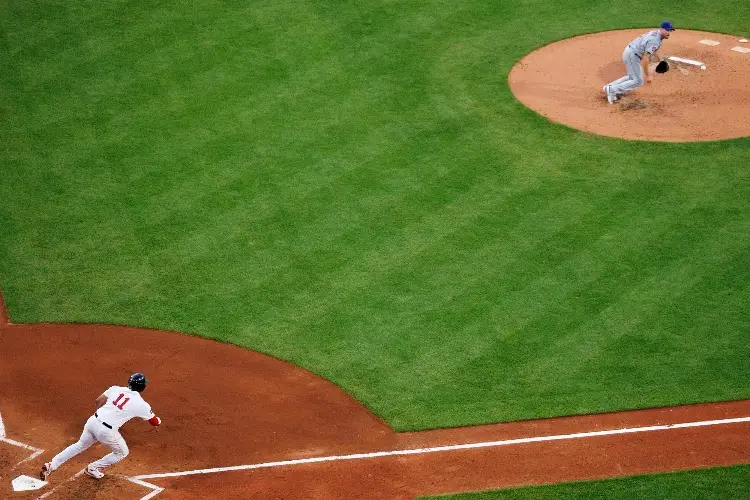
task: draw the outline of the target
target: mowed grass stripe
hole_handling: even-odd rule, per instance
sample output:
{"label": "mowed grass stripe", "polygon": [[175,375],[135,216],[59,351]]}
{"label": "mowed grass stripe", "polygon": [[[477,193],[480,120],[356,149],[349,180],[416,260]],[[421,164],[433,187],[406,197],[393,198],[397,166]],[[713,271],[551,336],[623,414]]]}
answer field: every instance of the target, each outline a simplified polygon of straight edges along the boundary
{"label": "mowed grass stripe", "polygon": [[[566,280],[564,269],[576,267],[569,261],[561,264],[562,272],[551,272],[532,281],[522,291],[501,294],[497,304],[491,304],[492,298],[469,296],[477,301],[468,307],[468,316],[490,326],[482,334],[495,340],[489,348],[487,339],[482,339],[483,355],[476,356],[459,372],[467,377],[452,375],[440,380],[444,394],[465,384],[460,395],[442,402],[446,407],[467,405],[467,413],[475,406],[472,395],[480,401],[493,396],[502,410],[514,414],[523,411],[517,402],[519,393],[538,411],[542,399],[551,416],[569,406],[572,394],[579,401],[585,393],[588,407],[603,411],[615,398],[636,396],[652,402],[672,396],[676,403],[682,395],[685,379],[695,375],[685,371],[684,361],[671,357],[671,353],[693,348],[683,341],[691,325],[673,331],[659,324],[667,309],[708,274],[727,265],[726,261],[716,262],[715,257],[702,262],[698,251],[653,270],[654,275],[644,283],[641,274],[624,272],[620,265],[600,265],[598,275],[592,266],[584,266],[592,281],[582,281],[571,275]],[[433,344],[442,357],[431,361],[432,350],[413,361],[413,366],[422,368],[414,377],[424,377],[433,367],[439,374],[446,359],[473,349],[461,342],[462,332],[458,330],[454,341],[450,332]],[[721,255],[736,255],[748,246],[735,239],[725,248],[711,244],[710,250]],[[711,331],[687,336],[699,345],[711,350],[712,336]],[[472,382],[474,372],[492,367],[495,378]],[[447,323],[456,315],[455,308],[442,308],[445,313]],[[623,361],[610,346],[632,354]],[[708,365],[699,367],[707,379],[714,378]],[[662,348],[658,353],[649,352],[660,339]],[[424,393],[439,392],[434,386],[427,386]],[[649,392],[666,387],[657,397]],[[602,285],[614,282],[619,285],[616,289]],[[620,381],[603,387],[601,381]],[[604,256],[596,256],[587,263],[597,262]],[[606,256],[617,261],[620,253]],[[741,369],[747,363],[741,360],[736,368]],[[630,337],[630,342],[621,342],[621,337]],[[732,327],[743,328],[743,323],[735,323]],[[483,322],[482,310],[489,319]],[[512,408],[504,402],[515,401]],[[608,374],[616,370],[615,378]],[[623,287],[630,280],[630,288]]]}
{"label": "mowed grass stripe", "polygon": [[[461,268],[446,270],[437,266],[435,276],[447,276],[451,278],[459,278],[455,287],[449,286],[446,296],[439,301],[428,304],[422,303],[414,303],[414,310],[433,319],[437,319],[438,330],[422,331],[411,331],[415,327],[409,324],[401,325],[391,333],[395,336],[401,337],[401,343],[415,350],[401,362],[421,369],[419,376],[432,375],[429,359],[413,359],[420,352],[409,339],[423,335],[439,345],[443,342],[449,342],[453,335],[461,337],[461,329],[455,330],[445,327],[453,322],[460,324],[467,319],[459,314],[461,307],[468,307],[468,316],[481,315],[481,310],[492,306],[497,297],[502,297],[501,311],[505,312],[517,322],[521,318],[528,317],[533,318],[538,325],[530,325],[531,333],[541,338],[541,345],[526,345],[529,352],[533,352],[542,359],[547,359],[548,353],[546,348],[555,345],[554,340],[559,332],[569,331],[572,325],[571,311],[560,308],[568,296],[573,295],[579,297],[587,295],[586,291],[596,284],[596,280],[602,278],[602,274],[590,276],[590,280],[571,289],[569,284],[564,281],[555,281],[554,277],[573,267],[566,261],[559,265],[559,270],[544,276],[537,282],[533,282],[526,288],[517,306],[513,308],[513,294],[500,294],[496,297],[484,297],[480,295],[468,295],[472,301],[469,305],[459,302],[466,286],[471,284],[472,280],[470,276],[460,274]],[[349,304],[344,293],[338,293],[332,298],[326,281],[320,290],[305,291],[298,300],[290,303],[290,308],[301,313],[295,317],[294,324],[285,326],[295,335],[305,335],[305,332],[319,332],[326,329],[315,324],[315,319],[344,311],[360,311],[364,304],[358,303],[353,305]],[[352,329],[340,342],[348,345],[352,352],[342,352],[342,359],[348,360],[347,354],[352,354],[357,349],[363,349],[371,352],[372,343],[387,342],[392,339],[370,335],[379,330],[375,324],[364,329],[364,339],[357,335],[358,329]],[[355,263],[353,273],[358,273],[360,287],[378,288],[378,280],[368,281],[375,273],[366,267],[367,259],[363,257],[361,267]],[[401,260],[395,252],[385,252],[389,257],[386,263],[376,260],[372,266],[384,280],[388,280],[389,272],[388,264],[394,263],[397,270]],[[642,233],[634,232],[633,239],[645,244],[653,244],[663,237],[662,233],[643,238],[652,229],[646,226]],[[502,335],[512,335],[508,324],[501,327],[484,333],[496,339],[503,339]],[[431,283],[421,281],[422,276],[417,276],[413,279],[406,280],[407,283],[419,283],[427,290],[433,291],[440,288],[441,282]],[[546,373],[542,370],[531,370],[531,366],[525,366],[517,372],[528,371],[535,377],[540,378],[547,376],[549,380],[560,381],[559,377],[550,377],[551,373]],[[596,332],[588,332],[597,338],[608,339],[615,335],[608,327]],[[387,308],[387,300],[378,300],[379,297],[368,296],[368,300],[363,301],[370,306],[377,304]],[[685,276],[679,276],[673,281],[677,284],[689,284],[688,278],[701,275],[692,271]],[[578,265],[588,273],[592,273],[591,262],[602,256],[594,256]],[[334,283],[351,283],[355,281],[354,276],[344,277],[335,276],[329,282]],[[573,365],[582,358],[575,352],[575,356],[566,356],[566,362],[561,366]],[[609,258],[618,262],[622,257],[621,253],[613,252],[608,248],[602,253],[610,253]],[[481,266],[484,259],[480,257],[479,262],[465,263],[470,273],[474,272],[474,266]],[[481,361],[489,366],[493,365],[493,357],[499,353],[493,352]],[[307,302],[314,304],[324,305],[325,309],[306,309]],[[580,314],[588,315],[597,312],[593,305],[594,311],[586,309],[579,311],[579,315],[572,318],[581,318]],[[508,362],[505,356],[496,356],[494,363]],[[393,369],[402,369],[402,364],[392,360]],[[400,298],[396,293],[391,294],[393,302],[398,302]],[[304,312],[309,312],[309,317],[314,319],[312,323],[307,322]],[[658,285],[663,286],[671,283],[670,279],[665,279]],[[605,281],[616,280],[619,276],[621,282],[622,276],[613,275]],[[613,270],[623,273],[622,268],[618,263]],[[439,245],[439,247],[449,252],[450,245]],[[458,351],[445,353],[445,357],[456,355]],[[668,220],[674,214],[666,213],[662,216]],[[639,274],[630,274],[631,279],[638,279]],[[646,304],[637,304],[641,307],[648,306],[647,300],[641,300]],[[459,398],[466,399],[466,388]],[[426,295],[423,289],[418,291],[418,296]],[[540,310],[536,306],[541,303],[546,309]],[[518,358],[527,359],[528,351]],[[528,334],[521,334],[520,338],[527,340]],[[574,276],[570,276],[572,283],[578,283]],[[644,293],[645,289],[632,294],[637,295]],[[654,267],[658,270],[663,268],[663,264]],[[658,227],[661,221],[657,220],[653,223]],[[725,251],[719,251],[718,255],[726,255]],[[597,298],[597,291],[589,300]],[[325,292],[330,294],[318,300]],[[441,317],[440,311],[445,311],[445,317]],[[573,340],[568,340],[572,345],[576,345]],[[560,359],[551,355],[549,359]],[[559,249],[561,245],[551,245]],[[388,356],[393,356],[392,352],[388,351]],[[606,297],[603,306],[607,306]],[[626,293],[623,289],[618,293]],[[646,260],[651,260],[647,254]],[[342,274],[347,269],[341,269]],[[683,268],[677,265],[678,270]],[[605,267],[602,272],[608,271]],[[615,294],[614,301],[618,298]]]}
{"label": "mowed grass stripe", "polygon": [[[0,220],[10,236],[0,246],[0,283],[16,320],[102,321],[171,329],[220,338],[289,359],[332,379],[399,428],[422,428],[700,399],[746,395],[748,352],[736,338],[746,329],[748,290],[730,278],[747,275],[745,238],[749,214],[748,140],[714,144],[645,145],[595,137],[550,124],[516,102],[506,86],[507,72],[522,55],[543,43],[588,31],[653,24],[650,9],[573,0],[562,8],[543,2],[296,2],[119,3],[98,7],[50,2],[13,5],[8,31],[10,65],[22,70],[1,76],[5,110]],[[702,17],[703,4],[689,1],[672,20],[682,26],[701,18],[701,29],[742,30],[737,14],[745,5],[721,4]],[[699,369],[670,378],[684,361]],[[714,348],[705,342],[709,331],[718,339]],[[708,375],[711,364],[728,367]]]}

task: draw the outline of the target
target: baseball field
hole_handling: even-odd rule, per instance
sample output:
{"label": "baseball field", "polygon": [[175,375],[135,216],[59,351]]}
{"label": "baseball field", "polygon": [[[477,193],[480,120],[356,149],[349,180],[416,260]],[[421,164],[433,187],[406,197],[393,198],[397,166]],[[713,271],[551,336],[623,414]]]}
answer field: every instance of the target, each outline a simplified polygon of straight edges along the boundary
{"label": "baseball field", "polygon": [[[523,56],[546,44],[577,35],[626,28],[650,28],[667,18],[680,28],[749,36],[750,3],[743,0],[654,2],[421,0],[98,1],[32,1],[2,3],[0,75],[0,284],[12,323],[93,323],[174,331],[226,342],[290,362],[334,383],[399,432],[750,399],[750,138],[696,143],[629,141],[587,134],[546,120],[518,102],[507,85],[509,71]],[[657,498],[663,489],[701,487],[731,499],[750,490],[749,467],[707,471],[487,494],[455,498],[623,498],[627,490]]]}

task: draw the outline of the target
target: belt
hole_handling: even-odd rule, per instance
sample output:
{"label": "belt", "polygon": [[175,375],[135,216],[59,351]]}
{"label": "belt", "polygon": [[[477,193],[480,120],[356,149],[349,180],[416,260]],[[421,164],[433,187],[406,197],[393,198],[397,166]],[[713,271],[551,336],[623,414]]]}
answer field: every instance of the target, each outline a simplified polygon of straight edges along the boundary
{"label": "belt", "polygon": [[113,429],[113,427],[107,423],[99,419],[98,415],[95,411],[95,416],[100,423],[111,430]]}
{"label": "belt", "polygon": [[642,60],[642,56],[639,56],[635,51],[632,46],[628,45],[628,48],[632,50],[630,51],[633,51],[633,54],[640,60]]}

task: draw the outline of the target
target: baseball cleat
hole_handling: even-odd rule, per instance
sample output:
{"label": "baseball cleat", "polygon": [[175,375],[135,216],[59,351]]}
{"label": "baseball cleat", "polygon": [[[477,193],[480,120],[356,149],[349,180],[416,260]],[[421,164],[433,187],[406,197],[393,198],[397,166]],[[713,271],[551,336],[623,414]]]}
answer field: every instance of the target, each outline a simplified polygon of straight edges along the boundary
{"label": "baseball cleat", "polygon": [[47,477],[51,474],[51,463],[46,463],[42,465],[42,467],[39,476],[42,481],[46,481]]}
{"label": "baseball cleat", "polygon": [[85,472],[85,474],[91,477],[96,479],[100,479],[104,477],[104,474],[98,470],[94,469],[91,469],[87,467],[84,472]]}
{"label": "baseball cleat", "polygon": [[602,87],[603,92],[605,92],[609,104],[613,104],[617,101],[618,97],[615,93],[611,93],[609,85],[606,85]]}

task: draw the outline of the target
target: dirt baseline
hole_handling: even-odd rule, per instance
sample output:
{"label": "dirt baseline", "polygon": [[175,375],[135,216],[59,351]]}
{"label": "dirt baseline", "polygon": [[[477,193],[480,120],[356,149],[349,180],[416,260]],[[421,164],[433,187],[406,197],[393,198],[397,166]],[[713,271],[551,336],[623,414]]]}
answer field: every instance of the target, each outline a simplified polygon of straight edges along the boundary
{"label": "dirt baseline", "polygon": [[[45,450],[38,458],[24,461],[30,451],[0,441],[0,497],[26,500],[32,498],[143,499],[158,492],[132,482],[132,477],[146,474],[145,481],[164,490],[156,499],[249,498],[280,499],[412,499],[416,496],[750,462],[750,401],[702,405],[398,434],[333,384],[305,370],[255,352],[200,338],[152,330],[96,325],[36,324],[23,326],[7,323],[0,295],[0,376],[4,382],[0,410],[6,438]],[[159,432],[139,421],[128,423],[123,431],[132,453],[101,481],[75,475],[86,463],[106,453],[97,446],[59,468],[42,491],[12,492],[9,481],[22,474],[35,476],[41,464],[79,437],[83,424],[93,410],[93,401],[107,386],[122,383],[132,371],[144,371],[152,378],[145,396],[165,422]],[[740,419],[726,424],[575,437],[577,433],[598,432],[719,419]],[[167,474],[215,468],[209,473],[171,477]],[[493,442],[501,444],[476,448],[461,445]],[[222,468],[246,465],[245,470],[226,471]]]}
{"label": "dirt baseline", "polygon": [[[671,70],[663,75],[654,75],[653,83],[644,85],[613,105],[608,104],[602,86],[626,74],[621,54],[628,43],[648,30],[637,29],[605,32],[578,36],[545,46],[523,57],[510,72],[509,83],[512,92],[523,104],[553,121],[585,131],[606,136],[640,140],[682,142],[726,139],[750,136],[750,54],[731,50],[735,47],[750,49],[750,43],[741,43],[737,36],[678,29],[663,44],[660,52],[663,57],[673,56],[705,63],[706,71],[690,64],[671,62]],[[702,40],[717,41],[718,45],[703,45]]]}

